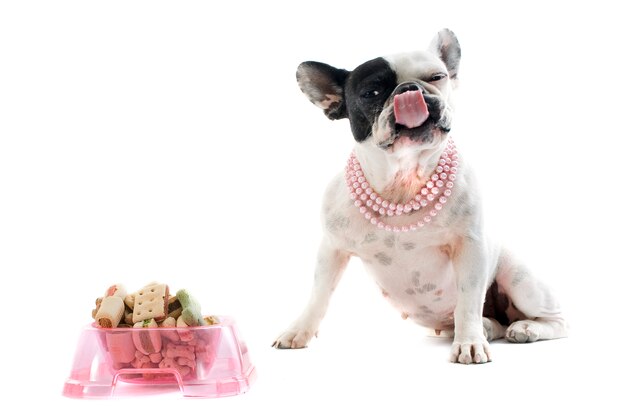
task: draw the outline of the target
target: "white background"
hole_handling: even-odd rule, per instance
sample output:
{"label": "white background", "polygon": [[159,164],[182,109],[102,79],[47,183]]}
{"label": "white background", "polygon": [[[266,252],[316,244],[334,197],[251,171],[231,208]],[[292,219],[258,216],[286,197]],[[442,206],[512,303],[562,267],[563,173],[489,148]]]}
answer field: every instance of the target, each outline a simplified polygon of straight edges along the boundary
{"label": "white background", "polygon": [[[624,287],[623,155],[624,151],[624,24],[615,2],[384,2],[181,2],[88,1],[4,2],[0,5],[0,271],[6,327],[0,342],[3,408],[14,405],[25,411],[39,405],[71,415],[257,415],[357,415],[370,412],[386,415],[481,414],[543,415],[560,410],[614,414],[617,408],[624,365],[624,336],[621,317]],[[298,91],[294,70],[302,60],[317,60],[350,69],[372,57],[424,47],[441,27],[449,27],[458,35],[463,50],[454,137],[479,173],[490,227],[560,294],[573,328],[570,339],[526,345],[492,344],[494,362],[479,367],[448,364],[449,341],[426,337],[424,329],[401,319],[385,301],[358,261],[353,259],[333,299],[319,336],[306,350],[278,351],[269,348],[274,338],[296,317],[308,297],[320,228],[318,211],[325,184],[343,165],[353,143],[347,121],[330,122]],[[202,301],[204,313],[234,315],[250,349],[260,377],[247,395],[216,400],[193,400],[159,397],[105,401],[71,400],[60,396],[81,327],[89,322],[94,299],[115,281],[135,290],[153,280],[166,282],[174,289],[186,287]]]}

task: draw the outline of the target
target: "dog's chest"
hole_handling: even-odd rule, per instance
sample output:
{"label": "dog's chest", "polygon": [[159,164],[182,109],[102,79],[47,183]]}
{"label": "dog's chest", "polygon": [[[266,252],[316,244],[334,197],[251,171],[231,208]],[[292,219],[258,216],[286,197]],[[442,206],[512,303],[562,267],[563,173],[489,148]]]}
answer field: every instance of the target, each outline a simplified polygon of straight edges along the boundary
{"label": "dog's chest", "polygon": [[365,267],[374,278],[382,293],[394,307],[398,309],[404,318],[409,318],[423,325],[438,328],[448,328],[453,322],[453,313],[456,302],[456,288],[453,264],[451,260],[451,248],[447,244],[424,246],[422,241],[409,233],[400,234],[391,232],[384,232],[379,235],[369,232],[364,235],[362,241],[355,246],[354,254],[362,259]]}
{"label": "dog's chest", "polygon": [[398,308],[403,318],[409,318],[425,326],[442,329],[451,327],[453,323],[453,313],[456,302],[456,286],[452,259],[454,251],[451,235],[437,225],[414,232],[400,233],[381,230],[365,221],[349,202],[331,206],[325,217],[325,224],[328,235],[334,240],[336,245],[360,258],[368,271],[374,278],[382,293],[394,307]]}

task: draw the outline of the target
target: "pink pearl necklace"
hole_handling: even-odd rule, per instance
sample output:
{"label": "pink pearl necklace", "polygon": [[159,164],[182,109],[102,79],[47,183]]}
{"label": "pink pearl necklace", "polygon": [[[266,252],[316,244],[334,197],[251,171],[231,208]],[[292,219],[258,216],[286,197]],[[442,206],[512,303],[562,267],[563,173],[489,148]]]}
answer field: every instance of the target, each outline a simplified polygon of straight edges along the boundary
{"label": "pink pearl necklace", "polygon": [[[447,147],[442,153],[436,169],[424,187],[418,192],[416,196],[406,203],[391,202],[382,198],[373,190],[362,172],[360,163],[353,151],[350,156],[347,163],[345,176],[351,199],[364,217],[379,228],[389,231],[400,232],[414,231],[424,226],[432,220],[444,206],[451,194],[458,171],[458,157],[456,147],[452,139],[448,139]],[[396,216],[408,215],[418,210],[427,211],[416,223],[400,226],[392,226],[385,223],[381,218]],[[428,205],[434,204],[428,211]]]}

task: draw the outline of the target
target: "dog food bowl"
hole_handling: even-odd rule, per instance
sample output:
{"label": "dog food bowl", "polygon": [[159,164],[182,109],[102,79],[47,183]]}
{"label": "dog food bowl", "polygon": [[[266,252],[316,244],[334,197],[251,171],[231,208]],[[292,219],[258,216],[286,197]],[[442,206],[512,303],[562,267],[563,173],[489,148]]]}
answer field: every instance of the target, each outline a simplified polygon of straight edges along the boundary
{"label": "dog food bowl", "polygon": [[82,330],[76,349],[71,373],[64,386],[63,395],[72,398],[103,398],[115,396],[152,394],[179,391],[184,397],[200,397],[211,398],[236,395],[246,392],[256,377],[256,371],[250,360],[246,344],[240,339],[234,320],[229,317],[219,317],[220,323],[216,325],[184,328],[100,328],[91,323]]}

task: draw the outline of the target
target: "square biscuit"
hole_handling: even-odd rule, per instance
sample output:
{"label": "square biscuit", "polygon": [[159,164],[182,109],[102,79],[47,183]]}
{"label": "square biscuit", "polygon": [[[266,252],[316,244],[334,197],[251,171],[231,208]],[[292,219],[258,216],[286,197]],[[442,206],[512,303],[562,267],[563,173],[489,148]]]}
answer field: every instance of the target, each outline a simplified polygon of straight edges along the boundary
{"label": "square biscuit", "polygon": [[135,293],[134,302],[133,315],[132,322],[136,323],[144,320],[148,320],[153,318],[157,321],[163,319],[167,316],[167,309],[169,294],[169,290],[167,284],[149,284]]}

